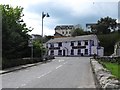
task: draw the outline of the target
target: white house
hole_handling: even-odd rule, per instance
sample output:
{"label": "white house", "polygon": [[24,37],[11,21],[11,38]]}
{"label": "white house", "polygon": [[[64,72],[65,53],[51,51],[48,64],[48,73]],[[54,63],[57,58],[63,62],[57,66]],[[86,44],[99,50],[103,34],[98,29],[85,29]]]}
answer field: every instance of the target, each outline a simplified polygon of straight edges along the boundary
{"label": "white house", "polygon": [[79,23],[78,25],[60,25],[55,27],[55,32],[54,36],[57,37],[58,37],[61,36],[59,37],[64,36],[71,36],[71,31],[77,28],[81,28],[80,27]]}
{"label": "white house", "polygon": [[82,36],[70,37],[56,38],[52,39],[47,42],[46,43],[46,47],[48,50],[48,55],[61,56],[90,56],[94,54],[97,54],[99,56],[103,56],[104,50],[104,48],[99,46],[99,41],[96,35],[86,35]]}

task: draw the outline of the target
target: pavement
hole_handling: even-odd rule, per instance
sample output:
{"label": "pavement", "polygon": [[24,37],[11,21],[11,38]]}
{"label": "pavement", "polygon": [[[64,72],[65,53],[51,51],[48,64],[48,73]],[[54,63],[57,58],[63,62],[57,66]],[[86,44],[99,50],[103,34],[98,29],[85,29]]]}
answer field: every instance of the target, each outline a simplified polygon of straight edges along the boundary
{"label": "pavement", "polygon": [[55,57],[57,58],[51,61],[53,62],[44,63],[42,64],[40,63],[36,65],[33,65],[35,67],[31,67],[33,66],[31,65],[28,65],[29,68],[26,68],[27,66],[24,66],[22,67],[26,69],[17,70],[13,72],[11,72],[4,74],[0,75],[1,77],[2,75],[2,88],[15,88],[15,90],[21,88],[95,88],[95,84],[94,80],[93,75],[90,64],[90,58],[88,57]]}
{"label": "pavement", "polygon": [[36,66],[41,64],[45,62],[39,62],[37,63],[29,64],[17,66],[16,67],[8,68],[4,70],[0,70],[0,75],[3,74],[9,73],[12,72],[23,69],[27,69],[25,68]]}

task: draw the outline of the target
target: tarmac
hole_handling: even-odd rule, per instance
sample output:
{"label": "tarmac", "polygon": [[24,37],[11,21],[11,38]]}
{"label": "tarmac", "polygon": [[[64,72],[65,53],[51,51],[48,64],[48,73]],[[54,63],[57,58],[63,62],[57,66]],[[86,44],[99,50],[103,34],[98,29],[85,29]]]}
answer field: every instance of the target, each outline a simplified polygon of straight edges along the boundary
{"label": "tarmac", "polygon": [[46,63],[44,62],[39,62],[37,63],[29,64],[17,66],[15,67],[9,68],[2,70],[0,70],[0,75],[3,74],[4,74],[15,71],[28,68],[29,67],[31,67],[39,65],[43,63]]}

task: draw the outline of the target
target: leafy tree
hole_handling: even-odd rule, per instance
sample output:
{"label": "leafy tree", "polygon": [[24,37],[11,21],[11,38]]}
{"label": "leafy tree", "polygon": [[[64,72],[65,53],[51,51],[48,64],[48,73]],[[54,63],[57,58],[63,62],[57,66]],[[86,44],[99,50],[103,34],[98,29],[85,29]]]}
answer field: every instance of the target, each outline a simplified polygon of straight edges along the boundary
{"label": "leafy tree", "polygon": [[108,17],[102,18],[99,20],[98,21],[96,25],[92,25],[91,28],[92,30],[91,31],[95,34],[108,34],[112,31],[109,29],[113,29],[115,31],[116,26],[117,24],[116,19],[111,19],[113,18],[106,16]]}
{"label": "leafy tree", "polygon": [[18,6],[14,8],[8,5],[0,5],[0,9],[2,12],[2,52],[3,58],[9,59],[14,58],[20,58],[28,56],[30,56],[28,44],[28,42],[30,35],[29,37],[28,32],[32,31],[28,29],[22,18],[25,15],[22,13],[23,9],[22,7],[18,7]]}
{"label": "leafy tree", "polygon": [[120,39],[120,33],[116,32],[114,33],[102,35],[97,35],[99,40],[100,40],[100,46],[103,46],[104,47],[104,51],[105,55],[109,55],[113,54],[114,50],[114,47],[115,43],[119,41]]}
{"label": "leafy tree", "polygon": [[78,36],[86,34],[85,33],[83,29],[81,28],[77,28],[71,32],[71,36]]}
{"label": "leafy tree", "polygon": [[46,50],[45,49],[41,41],[42,40],[37,39],[33,41],[33,46],[34,50],[33,48],[34,52],[33,50],[34,54],[33,53],[34,57],[41,57],[41,55],[44,55]]}

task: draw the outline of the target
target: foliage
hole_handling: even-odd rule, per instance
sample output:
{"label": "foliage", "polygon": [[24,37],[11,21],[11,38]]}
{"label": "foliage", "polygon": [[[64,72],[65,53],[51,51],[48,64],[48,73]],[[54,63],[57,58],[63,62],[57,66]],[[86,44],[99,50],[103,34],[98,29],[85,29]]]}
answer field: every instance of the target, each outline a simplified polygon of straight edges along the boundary
{"label": "foliage", "polygon": [[71,35],[73,36],[77,36],[84,35],[85,34],[83,29],[81,28],[77,28],[74,30],[72,30]]}
{"label": "foliage", "polygon": [[29,37],[28,32],[32,30],[30,30],[28,29],[22,18],[24,15],[22,13],[23,9],[22,7],[18,7],[18,6],[14,8],[8,5],[0,5],[0,8],[2,12],[2,52],[3,58],[9,59],[13,58],[11,59],[16,58],[20,58],[30,56],[30,50],[28,46],[28,41]]}
{"label": "foliage", "polygon": [[120,39],[120,33],[116,32],[114,33],[103,35],[97,35],[97,36],[100,41],[100,46],[103,46],[104,47],[104,51],[105,55],[109,55],[113,54],[114,50],[114,47],[115,43],[119,41]]}
{"label": "foliage", "polygon": [[33,48],[34,55],[33,53],[34,57],[41,57],[42,53],[44,55],[46,50],[45,49],[41,41],[42,40],[37,39],[33,41],[33,46],[34,50]]}
{"label": "foliage", "polygon": [[91,27],[92,31],[91,29],[92,33],[97,34],[109,34],[111,32],[110,28],[114,30],[114,32],[117,24],[116,19],[111,19],[113,18],[106,16],[108,17],[102,18],[99,20],[98,21],[96,25],[92,25]]}

